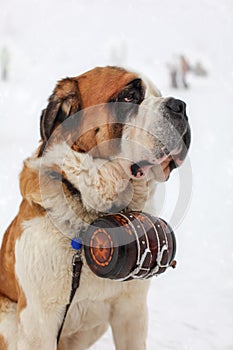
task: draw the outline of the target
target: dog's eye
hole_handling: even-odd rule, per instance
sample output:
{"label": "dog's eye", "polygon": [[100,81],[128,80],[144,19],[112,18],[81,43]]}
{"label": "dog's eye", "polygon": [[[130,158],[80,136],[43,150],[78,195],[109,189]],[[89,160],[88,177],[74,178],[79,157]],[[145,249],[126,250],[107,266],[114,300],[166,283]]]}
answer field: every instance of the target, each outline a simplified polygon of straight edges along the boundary
{"label": "dog's eye", "polygon": [[127,103],[133,103],[135,101],[135,97],[133,93],[132,93],[130,94],[129,94],[123,98],[123,101]]}
{"label": "dog's eye", "polygon": [[110,108],[115,112],[116,118],[119,123],[124,123],[125,120],[131,116],[136,115],[136,114],[138,110],[138,106],[140,105],[144,98],[145,92],[142,83],[141,79],[134,79],[134,80],[127,84],[124,89],[110,99],[109,102],[113,102],[113,103]]}
{"label": "dog's eye", "polygon": [[121,92],[118,96],[116,100],[117,102],[121,102],[137,104],[141,103],[142,99],[142,97],[140,91],[139,91],[134,88],[130,89],[127,89]]}
{"label": "dog's eye", "polygon": [[141,79],[135,79],[129,83],[118,95],[111,98],[109,102],[122,102],[135,104],[139,104],[143,101],[145,92],[144,93],[144,88],[143,88]]}

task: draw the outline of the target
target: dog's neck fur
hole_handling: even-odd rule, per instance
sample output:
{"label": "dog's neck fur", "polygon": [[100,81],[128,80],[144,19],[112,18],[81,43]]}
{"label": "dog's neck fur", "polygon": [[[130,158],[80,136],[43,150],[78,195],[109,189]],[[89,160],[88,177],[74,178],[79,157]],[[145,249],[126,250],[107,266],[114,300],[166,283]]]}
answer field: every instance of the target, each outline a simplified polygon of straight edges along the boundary
{"label": "dog's neck fur", "polygon": [[[86,154],[79,153],[72,150],[65,144],[62,144],[53,146],[42,158],[30,157],[25,162],[21,178],[21,190],[23,197],[27,199],[31,205],[39,205],[46,211],[48,216],[61,233],[67,237],[71,238],[81,230],[85,229],[94,219],[105,213],[120,211],[125,208],[129,210],[145,210],[153,212],[151,201],[154,186],[151,179],[149,182],[146,178],[140,179],[126,179],[124,171],[119,165],[118,161],[108,162],[104,166],[99,167],[98,161]],[[36,182],[38,186],[29,186],[30,181]],[[23,184],[27,180],[27,187]],[[93,184],[97,185],[98,192]]]}

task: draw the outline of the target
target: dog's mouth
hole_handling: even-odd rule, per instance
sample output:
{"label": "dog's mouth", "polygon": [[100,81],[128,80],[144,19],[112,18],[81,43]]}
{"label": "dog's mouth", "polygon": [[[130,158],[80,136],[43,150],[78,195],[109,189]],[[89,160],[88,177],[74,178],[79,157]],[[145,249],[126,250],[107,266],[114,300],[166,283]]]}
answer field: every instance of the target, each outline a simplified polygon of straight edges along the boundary
{"label": "dog's mouth", "polygon": [[182,165],[185,159],[189,149],[191,140],[191,133],[189,124],[186,132],[183,136],[182,140],[176,147],[169,151],[165,146],[158,150],[153,158],[149,157],[146,159],[141,160],[135,163],[131,164],[130,168],[131,176],[135,178],[141,178],[147,175],[150,169],[156,166],[160,166],[165,175],[166,178],[168,178],[171,171],[176,168]]}
{"label": "dog's mouth", "polygon": [[151,160],[150,161],[145,159],[132,164],[130,167],[131,175],[135,178],[141,178],[147,175],[151,167],[156,166],[160,166],[164,169],[164,165],[168,166],[172,163],[170,171],[177,167],[181,165],[183,163],[184,159],[182,159],[182,147],[178,147],[171,151],[168,151],[164,146],[158,153],[157,151],[156,157],[155,157]]}
{"label": "dog's mouth", "polygon": [[147,174],[149,170],[153,164],[146,160],[143,160],[136,163],[133,163],[130,168],[131,172],[131,175],[136,178],[140,178],[147,175]]}

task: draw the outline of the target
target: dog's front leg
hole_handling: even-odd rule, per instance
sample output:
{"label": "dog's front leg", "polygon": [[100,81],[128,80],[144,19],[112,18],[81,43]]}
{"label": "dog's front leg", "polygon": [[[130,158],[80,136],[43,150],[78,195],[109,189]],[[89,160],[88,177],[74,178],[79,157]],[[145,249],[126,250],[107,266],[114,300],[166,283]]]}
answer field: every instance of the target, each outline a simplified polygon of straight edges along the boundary
{"label": "dog's front leg", "polygon": [[[146,296],[147,292],[146,288],[143,290],[139,287],[135,286],[136,292],[127,294],[122,296],[121,298],[114,302],[112,309],[112,316],[110,321],[115,344],[116,350],[146,350],[147,326],[147,317],[148,317]],[[123,282],[126,283],[130,283],[134,284],[136,282]],[[142,281],[138,281],[138,283],[145,283]]]}
{"label": "dog's front leg", "polygon": [[22,224],[24,229],[20,238],[17,240],[15,248],[15,272],[18,282],[18,333],[17,350],[55,350],[58,331],[63,319],[66,305],[69,300],[71,280],[71,272],[69,269],[73,254],[72,250],[68,248],[54,226],[50,222],[47,216],[26,221]]}
{"label": "dog's front leg", "polygon": [[18,333],[17,350],[57,350],[57,341],[58,323],[58,318],[55,312],[50,310],[49,312],[39,305],[33,306],[29,304],[19,315]]}

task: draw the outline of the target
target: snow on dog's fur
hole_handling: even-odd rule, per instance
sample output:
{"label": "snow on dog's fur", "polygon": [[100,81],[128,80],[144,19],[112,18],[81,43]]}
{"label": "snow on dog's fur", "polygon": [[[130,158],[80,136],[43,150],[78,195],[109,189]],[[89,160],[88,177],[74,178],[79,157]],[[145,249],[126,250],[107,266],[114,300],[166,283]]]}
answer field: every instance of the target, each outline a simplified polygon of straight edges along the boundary
{"label": "snow on dog's fur", "polygon": [[[184,161],[190,141],[190,131],[187,119],[184,102],[171,98],[163,98],[158,90],[149,82],[138,75],[116,67],[94,68],[81,76],[61,80],[57,85],[41,118],[41,143],[37,152],[26,160],[20,176],[20,187],[23,199],[18,214],[6,232],[3,240],[0,257],[0,348],[11,350],[49,350],[57,348],[56,339],[70,295],[71,287],[71,265],[74,252],[70,245],[70,241],[80,230],[85,231],[90,223],[101,214],[121,210],[143,210],[155,214],[152,197],[157,182],[167,180],[171,171]],[[149,282],[137,280],[122,283],[106,279],[102,279],[93,274],[84,261],[80,283],[66,320],[58,350],[77,350],[86,349],[92,344],[111,326],[116,349],[121,350],[131,349],[138,350],[146,350],[147,318],[147,294]]]}

